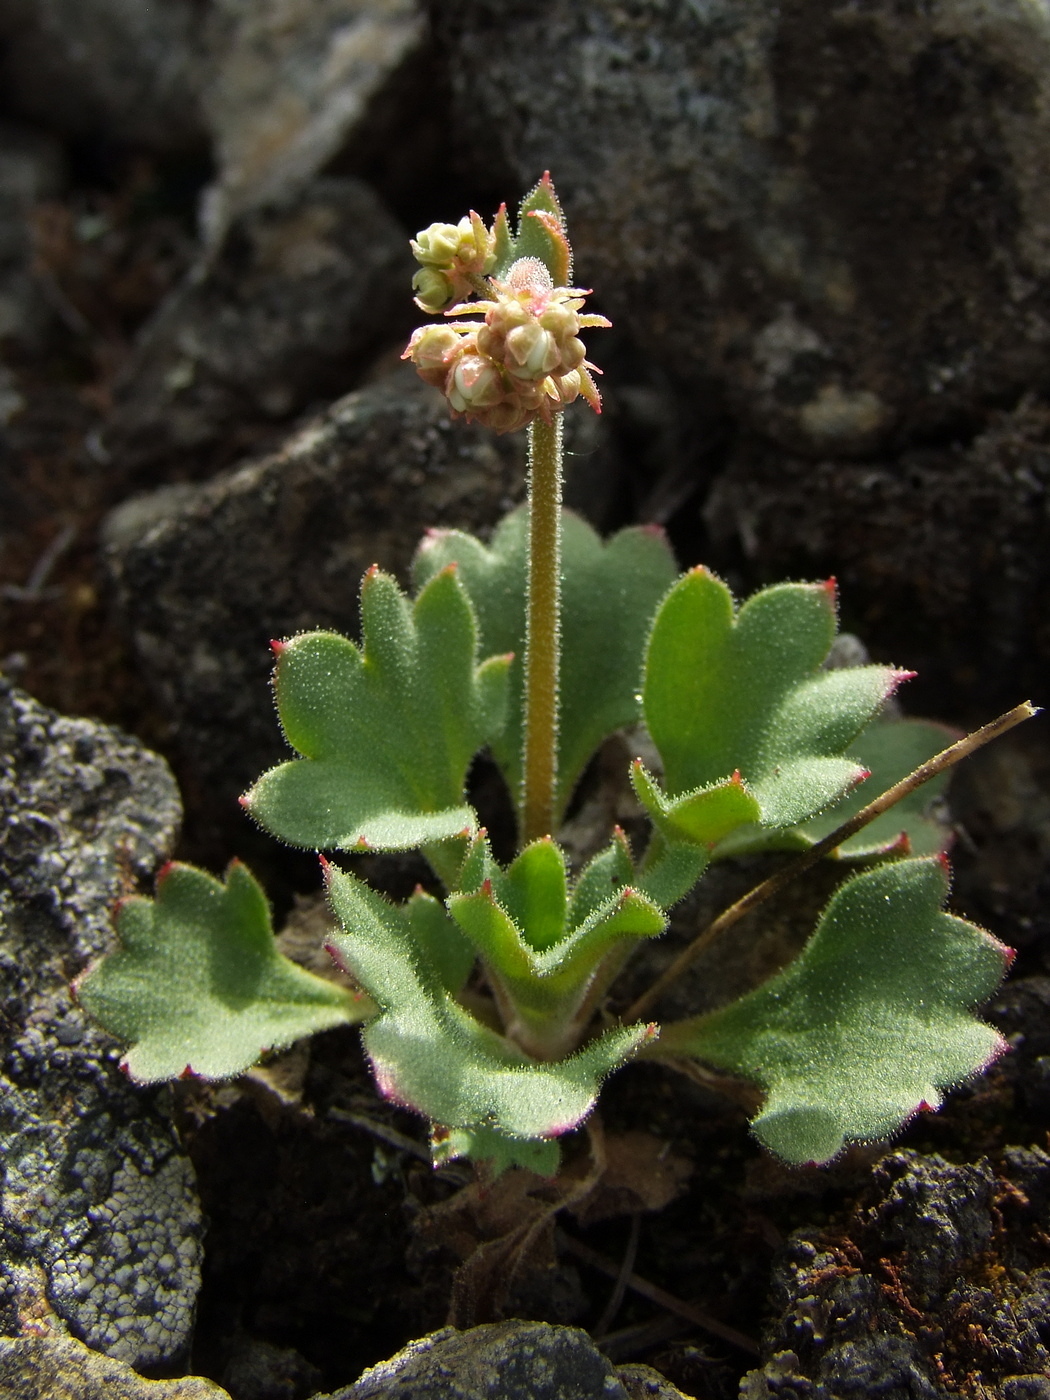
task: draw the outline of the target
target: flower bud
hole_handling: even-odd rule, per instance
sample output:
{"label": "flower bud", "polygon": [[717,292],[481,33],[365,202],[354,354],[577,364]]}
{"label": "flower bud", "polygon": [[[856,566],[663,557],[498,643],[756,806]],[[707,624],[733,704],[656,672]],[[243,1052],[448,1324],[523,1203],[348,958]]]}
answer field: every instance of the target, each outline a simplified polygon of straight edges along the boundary
{"label": "flower bud", "polygon": [[463,354],[455,364],[446,384],[446,396],[454,410],[464,413],[472,413],[498,404],[504,395],[501,378],[496,367],[484,356],[473,354]]}
{"label": "flower bud", "polygon": [[450,277],[435,266],[422,266],[413,278],[412,286],[415,296],[416,305],[421,309],[433,313],[440,312],[452,302],[456,295],[456,290]]}
{"label": "flower bud", "polygon": [[415,259],[424,266],[443,267],[450,265],[455,258],[460,247],[461,229],[455,225],[440,223],[434,223],[421,232],[410,242]]}
{"label": "flower bud", "polygon": [[534,320],[510,330],[506,338],[506,367],[513,376],[526,379],[541,380],[559,365],[561,358],[555,338]]}

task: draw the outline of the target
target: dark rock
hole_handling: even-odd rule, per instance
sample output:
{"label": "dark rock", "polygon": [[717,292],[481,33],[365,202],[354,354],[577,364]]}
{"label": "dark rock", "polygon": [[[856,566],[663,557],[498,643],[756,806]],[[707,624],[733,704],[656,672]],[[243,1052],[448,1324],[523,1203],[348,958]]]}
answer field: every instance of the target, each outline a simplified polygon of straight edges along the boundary
{"label": "dark rock", "polygon": [[779,1315],[769,1331],[770,1360],[742,1381],[741,1400],[763,1400],[772,1395],[812,1396],[814,1400],[847,1400],[875,1395],[911,1400],[956,1394],[961,1382],[993,1400],[1042,1394],[1027,1388],[1050,1368],[1047,1319],[1050,1302],[1050,1246],[1043,1228],[1050,1186],[1050,1157],[1040,1149],[1008,1148],[1000,1161],[953,1165],[939,1157],[899,1151],[883,1159],[870,1192],[843,1228],[797,1231],[774,1274],[774,1303]]}
{"label": "dark rock", "polygon": [[203,143],[204,131],[198,98],[200,78],[199,6],[192,0],[57,0],[6,0],[0,15],[0,35],[4,48],[0,71],[0,82],[8,111],[39,123],[46,129],[81,140],[100,137],[163,152],[182,151]]}
{"label": "dark rock", "polygon": [[98,1354],[71,1338],[31,1335],[11,1340],[0,1337],[0,1394],[7,1400],[230,1400],[228,1393],[210,1381],[197,1377],[165,1381],[146,1381],[126,1364]]}
{"label": "dark rock", "polygon": [[911,449],[895,461],[861,463],[832,459],[816,462],[788,457],[754,439],[740,448],[731,467],[716,484],[704,514],[712,537],[712,563],[767,578],[838,576],[848,623],[878,655],[915,669],[935,704],[958,712],[961,702],[1016,705],[1029,687],[1042,694],[1050,652],[1050,621],[1042,601],[1050,587],[1050,409],[1029,401],[1013,412],[994,415],[988,428],[967,445]]}
{"label": "dark rock", "polygon": [[116,387],[115,408],[102,434],[118,478],[144,485],[169,477],[201,477],[269,438],[298,413],[346,391],[377,344],[389,342],[410,329],[411,258],[403,232],[367,187],[353,179],[323,179],[243,218],[231,228],[221,250],[208,267],[199,267],[165,303],[146,328]]}
{"label": "dark rock", "polygon": [[449,50],[461,134],[474,144],[476,169],[501,169],[523,189],[549,167],[565,200],[582,279],[648,352],[690,388],[726,396],[743,423],[804,454],[861,453],[967,421],[1049,379],[1050,263],[1043,153],[1047,143],[1050,21],[1043,9],[1014,0],[991,6],[948,0],[932,5],[876,0],[830,7],[819,0],[793,0],[774,6],[743,0],[599,0],[583,6],[571,0],[429,0],[436,31]]}
{"label": "dark rock", "polygon": [[452,423],[441,397],[406,374],[348,396],[293,437],[280,452],[229,472],[205,485],[176,487],[130,501],[108,518],[105,551],[119,606],[146,672],[201,783],[229,805],[264,768],[287,755],[270,699],[270,640],[315,627],[355,630],[360,576],[374,561],[404,579],[415,548],[428,526],[487,527],[508,509],[521,490],[520,443]]}
{"label": "dark rock", "polygon": [[1019,1108],[1039,1124],[1050,1125],[1050,976],[1031,976],[1008,981],[984,1013],[1009,1041],[1012,1051],[1011,1062]]}
{"label": "dark rock", "polygon": [[238,1339],[232,1355],[223,1372],[223,1382],[238,1400],[306,1400],[316,1393],[322,1380],[322,1373],[292,1348],[280,1347],[259,1339],[246,1336]]}
{"label": "dark rock", "polygon": [[[30,219],[35,206],[60,194],[64,178],[64,163],[61,149],[55,140],[26,128],[0,123],[0,342],[13,342],[23,351],[42,350],[53,313],[34,267],[34,252]],[[4,424],[19,404],[5,399],[0,387],[0,424]]]}
{"label": "dark rock", "polygon": [[95,723],[58,717],[0,679],[0,1151],[4,1168],[0,1207],[0,1334],[18,1335],[30,1318],[73,1333],[114,1359],[145,1367],[171,1364],[188,1345],[199,1281],[201,1218],[192,1173],[157,1094],[135,1091],[120,1074],[112,1042],[85,1019],[70,997],[70,978],[111,942],[110,911],[115,901],[145,881],[172,846],[181,816],[177,791],[166,765],[137,741]]}
{"label": "dark rock", "polygon": [[[611,1363],[599,1352],[587,1334],[574,1328],[514,1320],[480,1326],[461,1333],[449,1327],[412,1344],[389,1361],[369,1369],[355,1384],[329,1396],[326,1400],[420,1400],[439,1395],[445,1400],[631,1400],[648,1393],[662,1400],[679,1400],[680,1392],[653,1372],[647,1377],[633,1376],[628,1390]],[[642,1389],[655,1378],[662,1381],[663,1389]]]}

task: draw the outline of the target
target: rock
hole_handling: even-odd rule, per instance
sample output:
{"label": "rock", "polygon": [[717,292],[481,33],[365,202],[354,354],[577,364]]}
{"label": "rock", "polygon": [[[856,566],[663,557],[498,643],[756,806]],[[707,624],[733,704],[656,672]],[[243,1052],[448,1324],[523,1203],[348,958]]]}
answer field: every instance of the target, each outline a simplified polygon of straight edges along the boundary
{"label": "rock", "polygon": [[112,1042],[84,1018],[70,997],[70,978],[111,943],[110,911],[115,901],[145,881],[173,844],[181,814],[177,791],[166,765],[137,741],[91,721],[66,719],[46,710],[0,677],[0,1075],[0,1157],[4,1163],[0,1207],[0,1335],[16,1335],[36,1325],[68,1329],[115,1360],[138,1366],[170,1366],[187,1348],[199,1284],[202,1222],[192,1174],[156,1093],[138,1092],[120,1075]]}
{"label": "rock", "polygon": [[876,1172],[873,1187],[844,1228],[796,1231],[774,1275],[774,1304],[779,1315],[769,1333],[770,1361],[742,1381],[741,1400],[801,1394],[845,1400],[880,1395],[929,1400],[957,1393],[961,1381],[993,1400],[1041,1394],[1028,1388],[1050,1368],[1044,1323],[1050,1299],[1050,1250],[1040,1226],[1050,1203],[1050,1156],[1037,1148],[1010,1147],[1000,1161],[953,1165],[936,1156],[903,1151],[886,1156]]}
{"label": "rock", "polygon": [[197,1377],[163,1381],[145,1380],[127,1365],[94,1352],[74,1339],[55,1336],[28,1336],[15,1339],[0,1338],[0,1393],[8,1400],[230,1400],[227,1392],[208,1380]]}
{"label": "rock", "polygon": [[292,437],[279,453],[248,463],[201,486],[179,486],[129,501],[110,516],[104,531],[106,561],[118,605],[147,675],[165,711],[175,721],[179,746],[192,760],[193,773],[221,803],[231,804],[262,770],[287,754],[271,704],[269,639],[316,627],[355,630],[360,576],[374,561],[404,579],[416,546],[428,526],[488,527],[509,507],[521,489],[520,443],[450,421],[443,399],[406,373],[348,396]]}
{"label": "rock", "polygon": [[165,153],[184,151],[203,144],[204,130],[198,97],[200,79],[199,6],[194,0],[58,0],[6,0],[0,19],[0,39],[3,43],[0,78],[7,110],[59,134],[77,139],[102,138]]}
{"label": "rock", "polygon": [[[630,1400],[649,1395],[661,1400],[689,1400],[647,1367],[628,1367],[629,1379],[622,1382],[612,1364],[600,1353],[586,1333],[574,1328],[516,1320],[480,1326],[461,1333],[449,1327],[411,1344],[391,1360],[369,1369],[356,1383],[320,1400],[422,1400],[439,1394],[445,1400]],[[652,1389],[654,1378],[663,1388]]]}
{"label": "rock", "polygon": [[[34,268],[33,240],[30,220],[34,207],[42,201],[59,196],[64,178],[64,159],[58,142],[33,130],[4,123],[0,124],[0,342],[15,342],[22,350],[41,351],[51,319],[51,310]],[[13,391],[0,389],[0,424],[5,423],[22,403],[9,397]]]}
{"label": "rock", "polygon": [[1050,13],[1023,0],[935,0],[918,6],[887,0],[829,6],[820,0],[790,0],[774,7],[751,0],[599,0],[583,6],[572,0],[429,0],[437,36],[449,49],[459,133],[474,144],[476,171],[501,169],[524,190],[549,166],[565,202],[582,280],[655,361],[716,408],[724,397],[745,425],[804,455],[860,454],[978,422],[985,412],[1048,382],[1050,331],[1050,194],[1045,154],[1050,142]]}
{"label": "rock", "polygon": [[1013,1053],[1007,1061],[1013,1074],[1019,1109],[1038,1124],[1050,1126],[1050,976],[1037,975],[1009,980],[988,1007],[985,1014],[1009,1041]]}
{"label": "rock", "polygon": [[205,203],[205,237],[210,246],[218,244],[233,218],[251,208],[294,194],[352,139],[373,98],[422,41],[424,22],[416,0],[225,0],[216,0],[210,11],[207,30],[212,69],[203,97],[220,174]]}
{"label": "rock", "polygon": [[237,1400],[305,1400],[316,1394],[323,1374],[295,1350],[246,1336],[237,1339],[232,1356],[223,1371],[223,1381]]}
{"label": "rock", "polygon": [[1042,602],[1050,585],[1050,408],[1028,400],[1016,410],[992,415],[988,427],[968,444],[913,448],[896,460],[861,463],[832,457],[818,462],[789,457],[754,438],[739,447],[732,464],[715,485],[704,513],[710,533],[709,563],[745,573],[750,580],[837,575],[850,623],[877,656],[917,670],[928,712],[958,713],[967,707],[1013,706],[1031,690],[1041,693],[1050,656],[1050,622]]}
{"label": "rock", "polygon": [[375,349],[409,331],[411,260],[405,235],[369,189],[357,180],[329,178],[245,216],[228,233],[220,253],[206,269],[202,265],[166,300],[145,330],[117,385],[115,409],[103,430],[117,477],[143,485],[168,476],[200,476],[235,459],[308,406],[321,404],[349,387],[363,362]]}

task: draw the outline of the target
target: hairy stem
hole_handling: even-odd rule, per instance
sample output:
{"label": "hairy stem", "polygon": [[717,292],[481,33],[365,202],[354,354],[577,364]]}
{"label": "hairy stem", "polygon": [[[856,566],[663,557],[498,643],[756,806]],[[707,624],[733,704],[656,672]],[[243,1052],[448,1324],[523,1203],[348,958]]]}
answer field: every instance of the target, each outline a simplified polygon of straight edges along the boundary
{"label": "hairy stem", "polygon": [[525,664],[523,784],[521,845],[552,833],[554,824],[557,765],[560,629],[562,438],[561,414],[555,414],[551,423],[536,418],[529,426],[529,554]]}
{"label": "hairy stem", "polygon": [[772,896],[879,816],[927,781],[1040,711],[1029,702],[1023,703],[943,750],[859,811],[790,864],[763,881],[712,921],[628,1009],[622,1019],[626,1025],[645,1017],[663,992],[676,982],[702,951],[719,935]]}

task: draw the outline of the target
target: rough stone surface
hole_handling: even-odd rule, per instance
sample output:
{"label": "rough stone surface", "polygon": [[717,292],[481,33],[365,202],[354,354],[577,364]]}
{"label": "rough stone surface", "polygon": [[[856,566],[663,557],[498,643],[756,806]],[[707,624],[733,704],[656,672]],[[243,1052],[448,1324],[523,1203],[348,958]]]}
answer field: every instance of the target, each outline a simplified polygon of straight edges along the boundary
{"label": "rough stone surface", "polygon": [[390,1360],[368,1370],[355,1384],[331,1395],[327,1400],[421,1400],[440,1394],[444,1400],[628,1400],[635,1392],[627,1392],[611,1363],[599,1352],[587,1334],[574,1328],[514,1320],[474,1328],[462,1333],[448,1327],[412,1344]]}
{"label": "rough stone surface", "polygon": [[731,467],[715,486],[705,509],[715,565],[740,566],[754,580],[837,575],[848,623],[878,655],[917,670],[942,712],[958,712],[960,697],[984,705],[1017,703],[1029,689],[1041,696],[1050,655],[1050,619],[1043,603],[1050,585],[1050,413],[1044,405],[1026,401],[1016,411],[993,415],[988,427],[969,444],[909,449],[898,459],[863,463],[831,458],[817,462],[788,457],[755,439],[741,446]]}
{"label": "rough stone surface", "polygon": [[987,1009],[986,1016],[1007,1037],[1013,1052],[1010,1061],[1019,1109],[1037,1123],[1050,1127],[1050,976],[1036,975],[1009,980]]}
{"label": "rough stone surface", "polygon": [[178,794],[166,765],[137,741],[89,721],[59,717],[0,679],[0,1154],[0,1334],[16,1335],[38,1319],[61,1326],[114,1359],[145,1367],[171,1364],[188,1344],[199,1281],[201,1218],[192,1173],[155,1094],[137,1092],[120,1075],[112,1042],[90,1024],[70,998],[69,980],[111,941],[109,914],[114,902],[146,880],[174,842],[180,816]]}
{"label": "rough stone surface", "polygon": [[40,123],[44,128],[82,140],[86,137],[102,137],[165,152],[184,150],[204,141],[204,131],[198,98],[200,78],[199,5],[193,0],[34,0],[6,0],[0,12],[0,37],[4,49],[0,65],[0,81],[7,110]]}
{"label": "rough stone surface", "polygon": [[442,399],[407,373],[348,396],[290,439],[281,452],[231,471],[202,486],[180,486],[130,501],[108,518],[105,553],[119,604],[142,663],[201,779],[228,803],[286,751],[274,714],[268,678],[273,663],[268,641],[318,626],[354,631],[361,574],[374,562],[405,579],[412,555],[426,528],[441,525],[477,529],[492,524],[513,502],[523,485],[518,443],[451,422]]}
{"label": "rough stone surface", "polygon": [[234,215],[302,187],[352,136],[376,93],[422,40],[424,23],[416,0],[216,0],[210,8],[207,37],[212,69],[203,97],[220,173],[206,204],[205,231],[208,242],[217,243]]}
{"label": "rough stone surface", "polygon": [[124,1363],[101,1355],[71,1338],[55,1336],[28,1336],[15,1339],[0,1338],[0,1395],[6,1400],[230,1400],[227,1392],[208,1380],[197,1377],[157,1381],[145,1380]]}
{"label": "rough stone surface", "polygon": [[1044,1228],[1050,1203],[1050,1157],[1038,1148],[1009,1147],[999,1160],[953,1165],[939,1157],[901,1151],[885,1158],[876,1172],[872,1195],[842,1230],[796,1231],[774,1276],[774,1305],[779,1315],[767,1338],[772,1359],[742,1381],[741,1400],[763,1400],[772,1395],[806,1396],[816,1400],[856,1400],[876,1394],[898,1400],[929,1400],[958,1392],[961,1383],[990,1400],[1043,1397],[1040,1385],[1050,1369],[1050,1245]]}
{"label": "rough stone surface", "polygon": [[145,485],[161,474],[198,477],[229,462],[308,406],[321,404],[350,386],[364,359],[408,326],[411,259],[403,232],[368,187],[356,180],[327,178],[243,217],[228,233],[221,251],[207,268],[199,267],[148,324],[116,387],[116,406],[103,432],[118,477]]}
{"label": "rough stone surface", "polygon": [[[40,283],[33,270],[33,247],[30,218],[34,206],[61,193],[64,175],[64,156],[57,142],[29,128],[0,123],[0,342],[14,341],[24,350],[41,350],[52,315]],[[3,403],[0,387],[0,423],[5,423],[19,405],[15,402]]]}
{"label": "rough stone surface", "polygon": [[1025,0],[867,0],[829,5],[822,0],[632,0],[528,0],[429,0],[437,32],[449,48],[461,130],[474,142],[479,170],[494,163],[524,188],[549,167],[565,200],[584,284],[598,288],[603,304],[678,381],[714,389],[747,425],[805,454],[860,453],[952,426],[1047,382],[1050,335],[1050,181],[1050,12]]}

